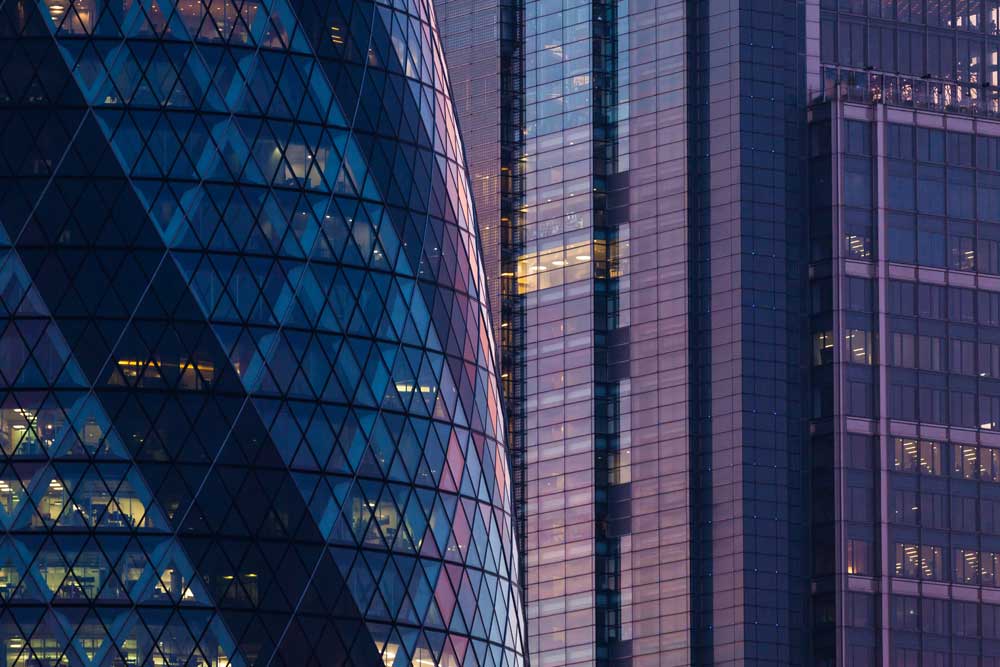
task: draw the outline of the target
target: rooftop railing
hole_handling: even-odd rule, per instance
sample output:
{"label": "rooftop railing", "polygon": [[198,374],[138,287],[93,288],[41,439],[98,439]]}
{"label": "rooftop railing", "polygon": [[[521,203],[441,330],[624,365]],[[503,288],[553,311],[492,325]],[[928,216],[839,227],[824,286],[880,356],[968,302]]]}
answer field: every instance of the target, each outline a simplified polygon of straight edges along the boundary
{"label": "rooftop railing", "polygon": [[822,72],[823,85],[819,91],[813,91],[810,98],[815,102],[837,100],[865,104],[881,103],[892,106],[1000,119],[1000,88],[986,83],[944,81],[926,77],[913,77],[839,68],[824,68]]}

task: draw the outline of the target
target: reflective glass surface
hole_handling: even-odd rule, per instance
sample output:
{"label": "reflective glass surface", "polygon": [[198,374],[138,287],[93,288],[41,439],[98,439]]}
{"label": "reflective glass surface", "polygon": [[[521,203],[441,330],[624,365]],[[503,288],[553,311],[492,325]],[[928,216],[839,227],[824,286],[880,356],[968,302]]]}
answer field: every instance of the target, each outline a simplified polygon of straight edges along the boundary
{"label": "reflective glass surface", "polygon": [[[812,124],[811,172],[814,276],[812,282],[813,551],[814,603],[819,612],[813,628],[816,664],[971,665],[990,667],[1000,662],[994,615],[1000,596],[997,574],[1000,456],[997,324],[1000,320],[1000,284],[996,279],[996,124],[984,119],[974,125],[954,116],[888,109],[885,115],[871,114],[868,106],[832,105],[832,117]],[[821,195],[839,180],[844,194]],[[878,577],[891,582],[891,588],[868,585]]]}
{"label": "reflective glass surface", "polygon": [[466,173],[431,2],[271,0],[8,0],[0,11],[0,318],[0,653],[6,667],[45,665],[393,665],[520,665],[522,638],[508,467],[485,285]]}

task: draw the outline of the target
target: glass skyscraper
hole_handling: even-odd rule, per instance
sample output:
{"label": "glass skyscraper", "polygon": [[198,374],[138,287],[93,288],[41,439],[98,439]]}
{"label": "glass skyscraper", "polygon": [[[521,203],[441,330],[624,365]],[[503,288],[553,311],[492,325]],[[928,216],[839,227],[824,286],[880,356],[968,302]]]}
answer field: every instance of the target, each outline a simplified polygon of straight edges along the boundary
{"label": "glass skyscraper", "polygon": [[811,110],[809,137],[812,382],[813,514],[815,654],[828,663],[990,667],[1000,664],[1000,522],[1000,374],[997,367],[1000,294],[1000,223],[998,71],[1000,9],[994,2],[919,2],[822,3],[808,9],[808,85],[820,100]]}
{"label": "glass skyscraper", "polygon": [[511,503],[512,488],[484,273],[466,169],[431,3],[356,0],[8,0],[0,4],[0,500],[0,662],[7,667],[233,666],[517,667],[524,664],[520,579]]}
{"label": "glass skyscraper", "polygon": [[[524,0],[516,4],[517,31],[491,33],[496,45],[513,36],[521,50],[521,116],[498,109],[495,122],[519,135],[520,215],[513,219],[514,264],[506,358],[516,392],[507,396],[523,485],[517,508],[523,521],[528,649],[533,665],[799,665],[989,667],[1000,664],[1000,77],[1000,3],[983,0],[822,0],[721,3],[620,0]],[[452,67],[452,84],[459,90],[468,70]],[[500,48],[482,48],[479,57],[499,59]],[[487,264],[490,280],[511,268]],[[460,114],[467,135],[478,131]]]}
{"label": "glass skyscraper", "polygon": [[[515,5],[523,98],[519,114],[497,109],[495,122],[519,137],[520,215],[513,219],[514,282],[507,295],[516,306],[503,324],[514,330],[501,372],[512,375],[516,393],[506,396],[510,413],[522,415],[511,438],[524,483],[517,505],[523,521],[528,648],[533,665],[810,664],[810,564],[807,457],[808,435],[808,242],[804,172],[807,130],[805,64],[806,23],[800,2],[734,4],[526,0]],[[465,86],[466,68],[450,68],[456,91]],[[478,135],[478,126],[459,113],[465,136]],[[500,46],[509,35],[493,23],[492,42]],[[511,268],[487,265],[491,279]],[[453,15],[441,19],[446,37]],[[483,45],[482,57],[502,49]]]}

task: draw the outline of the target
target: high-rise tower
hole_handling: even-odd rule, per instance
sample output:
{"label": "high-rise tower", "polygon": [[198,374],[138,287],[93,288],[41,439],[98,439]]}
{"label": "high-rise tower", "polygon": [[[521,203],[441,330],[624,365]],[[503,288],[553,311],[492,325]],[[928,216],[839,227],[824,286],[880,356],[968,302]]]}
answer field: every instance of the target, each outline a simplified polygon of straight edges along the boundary
{"label": "high-rise tower", "polygon": [[5,665],[434,666],[522,665],[522,623],[507,455],[484,276],[466,170],[430,2],[267,0],[8,0],[0,3],[0,299],[0,654]]}
{"label": "high-rise tower", "polygon": [[[522,216],[517,220],[515,282],[522,314],[510,354],[521,360],[516,394],[506,399],[524,418],[513,441],[523,443],[526,586],[529,654],[538,665],[808,664],[810,596],[808,489],[808,284],[805,149],[807,123],[806,16],[803,4],[789,1],[730,3],[525,0],[517,5],[523,61]],[[453,83],[466,71],[453,67]]]}
{"label": "high-rise tower", "polygon": [[928,2],[817,3],[808,7],[808,84],[817,103],[810,113],[811,287],[813,470],[815,653],[817,664],[994,666],[1000,663],[1000,582],[998,578],[1000,463],[1000,370],[997,365],[1000,294],[1000,224],[998,68],[1000,8],[993,2]]}

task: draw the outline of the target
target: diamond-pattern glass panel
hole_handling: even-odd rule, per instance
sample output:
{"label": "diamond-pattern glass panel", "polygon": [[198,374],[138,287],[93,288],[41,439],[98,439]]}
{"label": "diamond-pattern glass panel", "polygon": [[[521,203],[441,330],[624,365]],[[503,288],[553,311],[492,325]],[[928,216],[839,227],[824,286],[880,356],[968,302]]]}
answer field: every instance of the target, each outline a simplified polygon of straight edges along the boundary
{"label": "diamond-pattern glass panel", "polygon": [[524,660],[506,452],[486,294],[467,177],[430,1],[298,0],[0,0],[0,313],[0,652],[7,667],[37,665],[238,667],[319,665],[520,666]]}

